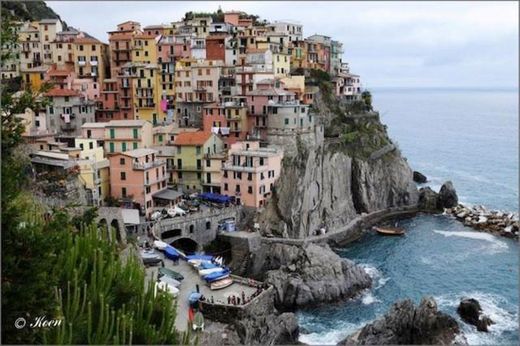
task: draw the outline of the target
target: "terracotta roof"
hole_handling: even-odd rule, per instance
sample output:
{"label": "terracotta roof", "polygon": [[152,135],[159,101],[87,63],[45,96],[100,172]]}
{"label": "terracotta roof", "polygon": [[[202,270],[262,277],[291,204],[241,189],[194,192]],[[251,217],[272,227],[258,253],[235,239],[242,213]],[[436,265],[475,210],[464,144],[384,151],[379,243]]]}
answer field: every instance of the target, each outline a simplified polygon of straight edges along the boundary
{"label": "terracotta roof", "polygon": [[53,88],[55,89],[52,89],[45,94],[45,96],[56,97],[76,96],[77,96],[81,95],[75,90],[67,89]]}
{"label": "terracotta roof", "polygon": [[208,131],[207,132],[201,131],[196,131],[198,132],[186,133],[186,132],[178,134],[175,139],[173,144],[176,145],[185,145],[189,146],[198,145],[202,145],[211,137],[212,133]]}
{"label": "terracotta roof", "polygon": [[135,38],[138,39],[154,39],[156,37],[160,35],[150,34],[143,34],[145,33],[141,34],[135,35]]}
{"label": "terracotta roof", "polygon": [[47,74],[50,76],[63,76],[65,77],[72,73],[73,72],[65,69],[57,70],[59,69],[52,69],[47,72]]}
{"label": "terracotta roof", "polygon": [[84,44],[91,43],[98,44],[102,44],[102,42],[94,38],[84,37],[82,38],[76,38],[72,41],[75,43]]}

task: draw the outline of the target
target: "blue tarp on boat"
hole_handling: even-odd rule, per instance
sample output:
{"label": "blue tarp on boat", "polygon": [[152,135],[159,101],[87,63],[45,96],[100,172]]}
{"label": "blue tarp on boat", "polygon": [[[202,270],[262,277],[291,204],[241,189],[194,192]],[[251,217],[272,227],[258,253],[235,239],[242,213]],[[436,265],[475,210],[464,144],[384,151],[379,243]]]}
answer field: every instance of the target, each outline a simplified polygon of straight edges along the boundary
{"label": "blue tarp on boat", "polygon": [[175,248],[171,246],[167,246],[164,251],[165,255],[168,259],[174,260],[178,260],[180,257],[180,255]]}
{"label": "blue tarp on boat", "polygon": [[228,196],[215,193],[202,193],[197,196],[197,197],[203,200],[210,201],[208,202],[223,203],[230,203],[232,199]]}
{"label": "blue tarp on boat", "polygon": [[220,267],[219,265],[209,262],[205,261],[200,264],[199,269],[210,269]]}
{"label": "blue tarp on boat", "polygon": [[200,260],[211,261],[213,258],[213,256],[209,255],[188,255],[187,257],[186,255],[186,260]]}
{"label": "blue tarp on boat", "polygon": [[230,273],[229,269],[226,269],[226,270],[219,272],[209,274],[205,276],[204,275],[204,280],[206,280],[206,282],[211,282],[216,281],[223,278],[228,277]]}

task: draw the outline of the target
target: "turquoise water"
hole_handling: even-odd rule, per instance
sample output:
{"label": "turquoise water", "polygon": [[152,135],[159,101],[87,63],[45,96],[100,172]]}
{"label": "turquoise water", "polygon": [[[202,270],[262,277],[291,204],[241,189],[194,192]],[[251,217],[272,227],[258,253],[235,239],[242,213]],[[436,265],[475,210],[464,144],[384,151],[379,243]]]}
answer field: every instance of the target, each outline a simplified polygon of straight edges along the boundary
{"label": "turquoise water", "polygon": [[[343,257],[347,257],[362,265],[373,278],[374,286],[353,300],[298,312],[302,333],[300,340],[310,344],[334,344],[360,327],[385,313],[395,300],[408,297],[418,302],[423,295],[435,296],[441,310],[457,317],[470,345],[497,344],[518,344],[518,244],[511,240],[473,231],[447,216],[421,215],[399,223],[408,231],[404,237],[383,237],[367,233],[362,239],[346,248],[335,250]],[[482,204],[491,208],[514,211],[518,208],[518,93],[513,91],[439,91],[382,90],[373,92],[374,103],[382,115],[382,121],[388,125],[390,136],[396,140],[411,166],[427,175],[433,188],[438,189],[444,180],[452,179],[463,203]],[[460,299],[466,296],[477,298],[481,303],[485,312],[497,323],[490,328],[490,333],[477,332],[475,328],[460,321],[455,310]]]}

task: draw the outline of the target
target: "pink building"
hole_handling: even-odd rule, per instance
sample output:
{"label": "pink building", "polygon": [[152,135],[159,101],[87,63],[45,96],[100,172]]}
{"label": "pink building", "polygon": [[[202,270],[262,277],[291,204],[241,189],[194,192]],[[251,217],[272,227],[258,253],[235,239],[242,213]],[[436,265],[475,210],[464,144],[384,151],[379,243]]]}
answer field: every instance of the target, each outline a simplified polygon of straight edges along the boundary
{"label": "pink building", "polygon": [[151,214],[153,206],[153,195],[167,188],[168,174],[166,170],[166,160],[157,158],[157,151],[152,149],[138,149],[115,154],[109,157],[110,163],[110,176],[111,196],[117,199],[127,201],[131,201],[140,206],[141,210],[148,216]]}
{"label": "pink building", "polygon": [[228,154],[228,160],[223,167],[223,173],[221,183],[221,189],[222,193],[230,196],[235,196],[238,202],[246,206],[257,208],[265,206],[272,193],[275,181],[279,177],[281,169],[281,163],[283,156],[283,150],[272,147],[260,147],[258,141],[244,141],[232,144]]}

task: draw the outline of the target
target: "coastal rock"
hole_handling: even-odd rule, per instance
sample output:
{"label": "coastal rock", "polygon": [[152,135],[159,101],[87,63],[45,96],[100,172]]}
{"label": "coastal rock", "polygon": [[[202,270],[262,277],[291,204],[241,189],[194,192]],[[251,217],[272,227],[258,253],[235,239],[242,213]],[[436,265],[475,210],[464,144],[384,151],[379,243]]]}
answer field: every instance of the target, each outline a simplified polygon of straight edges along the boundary
{"label": "coastal rock", "polygon": [[419,190],[419,208],[425,211],[435,212],[439,211],[438,204],[438,194],[429,187],[424,187],[420,189]]}
{"label": "coastal rock", "polygon": [[422,298],[420,305],[416,307],[411,300],[406,300],[395,303],[387,313],[381,318],[367,325],[360,330],[341,341],[338,345],[396,345],[419,344],[435,344],[439,345],[458,344],[466,344],[466,340],[463,336],[455,319],[445,313],[438,311],[436,301],[430,297]]}
{"label": "coastal rock", "polygon": [[438,207],[439,208],[450,208],[454,207],[458,205],[458,197],[455,189],[452,182],[450,181],[446,181],[442,186],[439,192]]}
{"label": "coastal rock", "polygon": [[427,177],[421,173],[417,171],[413,171],[413,181],[417,183],[426,183],[427,181]]}
{"label": "coastal rock", "polygon": [[[272,198],[258,222],[266,228],[261,231],[265,234],[272,234],[277,237],[304,238],[314,235],[318,229],[335,230],[347,224],[359,215],[392,207],[415,205],[418,199],[418,191],[413,179],[413,173],[405,159],[392,143],[377,114],[358,114],[349,116],[335,108],[330,108],[318,93],[313,107],[317,122],[322,120],[326,123],[337,121],[341,124],[335,128],[346,131],[343,127],[364,129],[358,139],[367,144],[363,145],[356,143],[347,143],[341,136],[324,138],[324,134],[334,126],[324,126],[316,131],[316,141],[304,141],[301,136],[290,137],[285,141],[294,140],[296,152],[285,152],[280,178],[276,182]],[[362,150],[353,150],[357,144],[362,149],[373,148],[372,154],[357,155]],[[381,148],[392,148],[381,152]]]}
{"label": "coastal rock", "polygon": [[488,326],[494,323],[488,316],[482,314],[482,309],[480,304],[477,299],[469,298],[464,298],[460,303],[456,311],[465,322],[476,326],[478,331],[488,332]]}
{"label": "coastal rock", "polygon": [[341,258],[326,245],[310,244],[303,246],[280,244],[272,244],[263,250],[263,255],[256,254],[256,262],[262,261],[262,265],[256,272],[265,273],[264,281],[274,286],[276,294],[275,299],[276,306],[285,310],[290,310],[303,306],[349,298],[371,285],[371,279],[362,267],[358,266],[349,260]]}

